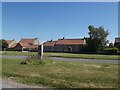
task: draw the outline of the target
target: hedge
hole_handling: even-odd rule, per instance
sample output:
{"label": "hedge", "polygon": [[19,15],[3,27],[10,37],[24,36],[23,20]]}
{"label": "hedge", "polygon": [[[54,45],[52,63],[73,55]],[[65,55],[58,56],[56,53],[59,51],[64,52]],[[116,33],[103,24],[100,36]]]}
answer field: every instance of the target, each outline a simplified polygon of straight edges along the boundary
{"label": "hedge", "polygon": [[118,48],[114,47],[112,48],[104,48],[103,53],[106,54],[115,55],[113,54],[118,54],[119,50]]}

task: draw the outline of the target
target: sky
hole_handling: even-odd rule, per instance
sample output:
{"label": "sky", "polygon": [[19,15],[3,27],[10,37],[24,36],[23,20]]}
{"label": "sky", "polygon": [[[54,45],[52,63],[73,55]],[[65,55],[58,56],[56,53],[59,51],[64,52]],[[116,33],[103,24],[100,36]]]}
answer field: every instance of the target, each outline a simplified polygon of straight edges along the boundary
{"label": "sky", "polygon": [[89,25],[93,25],[96,27],[102,26],[106,29],[104,30],[109,30],[110,34],[109,33],[108,39],[110,42],[114,42],[115,37],[119,36],[118,35],[118,3],[116,2],[15,2],[3,2],[2,5],[2,38],[7,39],[14,39],[17,41],[18,41],[22,38],[39,38],[40,42],[43,43],[44,41],[51,40],[51,39],[56,40],[63,37],[68,38],[79,38],[88,37],[88,27]]}
{"label": "sky", "polygon": [[0,1],[0,38],[2,38],[2,3]]}

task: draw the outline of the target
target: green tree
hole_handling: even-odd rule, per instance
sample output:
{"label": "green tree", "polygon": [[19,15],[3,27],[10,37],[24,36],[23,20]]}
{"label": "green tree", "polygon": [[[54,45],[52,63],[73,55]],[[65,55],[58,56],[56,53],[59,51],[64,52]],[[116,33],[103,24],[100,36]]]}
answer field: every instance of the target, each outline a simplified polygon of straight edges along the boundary
{"label": "green tree", "polygon": [[109,34],[109,32],[108,31],[104,31],[106,30],[102,27],[101,26],[97,28],[91,25],[87,28],[89,29],[88,35],[89,33],[89,38],[87,40],[87,45],[88,51],[92,52],[96,52],[102,50],[103,46],[104,48],[108,42],[107,37]]}
{"label": "green tree", "polygon": [[3,48],[8,48],[8,45],[4,39],[1,39],[0,42],[0,51],[3,50],[5,49]]}

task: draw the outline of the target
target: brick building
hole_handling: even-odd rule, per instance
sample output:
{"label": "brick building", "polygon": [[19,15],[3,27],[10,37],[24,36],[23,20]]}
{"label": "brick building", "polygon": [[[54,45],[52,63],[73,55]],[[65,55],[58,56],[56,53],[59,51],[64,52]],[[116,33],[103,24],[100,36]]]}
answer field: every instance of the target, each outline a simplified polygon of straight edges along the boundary
{"label": "brick building", "polygon": [[55,45],[56,41],[51,41],[53,40],[49,41],[48,41],[43,44],[44,46],[44,51],[50,52],[54,52],[55,50]]}
{"label": "brick building", "polygon": [[21,51],[37,51],[38,49],[38,45],[40,45],[39,40],[36,38],[21,38],[21,39],[17,44],[14,49],[14,50]]}
{"label": "brick building", "polygon": [[12,40],[5,40],[8,45],[8,46],[7,50],[13,50],[17,43],[14,39]]}
{"label": "brick building", "polygon": [[84,39],[68,39],[62,38],[64,39],[59,39],[56,41],[48,41],[44,43],[44,51],[48,51],[51,52],[49,51],[53,52],[51,51],[58,52],[68,52],[79,53],[81,50],[83,45],[86,44],[86,40]]}

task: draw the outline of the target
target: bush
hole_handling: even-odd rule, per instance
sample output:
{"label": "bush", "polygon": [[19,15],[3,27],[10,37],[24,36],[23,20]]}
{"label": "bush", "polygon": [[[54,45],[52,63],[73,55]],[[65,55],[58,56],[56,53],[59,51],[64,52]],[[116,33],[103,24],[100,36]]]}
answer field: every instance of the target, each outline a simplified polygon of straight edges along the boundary
{"label": "bush", "polygon": [[118,54],[119,50],[119,49],[115,47],[113,48],[104,48],[103,53],[106,54],[112,55],[117,54]]}
{"label": "bush", "polygon": [[44,64],[44,61],[41,59],[39,59],[41,58],[36,55],[32,55],[30,56],[29,56],[24,60],[20,63],[23,64],[34,64],[32,65],[39,64]]}

